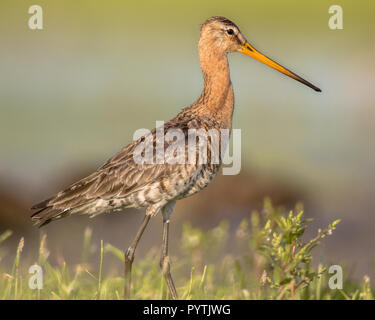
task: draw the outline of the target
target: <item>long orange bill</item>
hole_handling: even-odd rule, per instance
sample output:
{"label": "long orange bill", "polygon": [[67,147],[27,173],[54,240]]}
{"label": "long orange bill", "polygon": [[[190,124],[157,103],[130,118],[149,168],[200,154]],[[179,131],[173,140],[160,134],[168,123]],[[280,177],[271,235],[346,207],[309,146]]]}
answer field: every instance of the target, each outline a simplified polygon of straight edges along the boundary
{"label": "long orange bill", "polygon": [[247,42],[246,43],[246,44],[241,46],[240,52],[245,54],[263,63],[296,80],[304,84],[309,87],[318,92],[321,92],[321,89],[320,89],[289,70],[280,65],[259,52],[254,48]]}

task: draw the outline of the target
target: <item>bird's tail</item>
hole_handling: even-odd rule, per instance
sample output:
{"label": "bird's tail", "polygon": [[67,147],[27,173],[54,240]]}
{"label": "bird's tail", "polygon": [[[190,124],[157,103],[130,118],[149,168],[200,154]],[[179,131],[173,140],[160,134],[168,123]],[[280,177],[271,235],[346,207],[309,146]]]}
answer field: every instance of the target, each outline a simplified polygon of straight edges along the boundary
{"label": "bird's tail", "polygon": [[38,210],[32,214],[31,218],[35,225],[40,227],[45,225],[52,221],[74,214],[84,214],[82,213],[92,214],[101,213],[96,204],[97,199],[106,192],[98,193],[102,185],[103,181],[106,181],[107,174],[101,174],[98,170],[89,176],[78,181],[52,197],[33,206],[31,210]]}
{"label": "bird's tail", "polygon": [[57,209],[50,205],[48,205],[52,198],[39,203],[35,205],[30,209],[34,210],[38,210],[31,215],[31,219],[34,223],[35,226],[40,227],[44,226],[45,225],[54,220],[60,219],[68,214],[67,210]]}

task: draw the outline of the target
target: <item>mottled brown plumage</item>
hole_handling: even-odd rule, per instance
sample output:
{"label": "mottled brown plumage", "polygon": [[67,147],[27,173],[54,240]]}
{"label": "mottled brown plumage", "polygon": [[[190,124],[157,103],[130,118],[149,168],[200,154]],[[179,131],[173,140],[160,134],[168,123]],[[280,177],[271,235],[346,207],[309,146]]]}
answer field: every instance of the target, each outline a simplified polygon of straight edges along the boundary
{"label": "mottled brown plumage", "polygon": [[[93,173],[70,186],[49,199],[36,205],[32,209],[38,210],[31,216],[36,225],[42,226],[54,220],[76,214],[87,214],[92,216],[103,213],[121,210],[125,208],[146,208],[146,214],[141,226],[133,242],[125,254],[125,298],[130,296],[130,275],[136,247],[150,218],[160,212],[163,216],[163,243],[160,263],[173,299],[178,298],[169,269],[168,246],[169,220],[176,201],[194,194],[208,185],[218,172],[221,162],[221,158],[216,162],[209,161],[214,157],[210,145],[212,141],[208,140],[206,163],[199,162],[199,147],[193,151],[198,154],[196,162],[172,163],[167,161],[161,165],[156,162],[148,163],[136,163],[133,157],[137,148],[148,136],[132,142]],[[203,129],[207,132],[211,129],[224,129],[231,130],[234,104],[234,97],[227,57],[228,52],[240,52],[250,56],[318,91],[320,89],[261,54],[250,45],[234,23],[223,17],[211,17],[201,25],[200,39],[198,45],[201,68],[204,80],[204,88],[198,100],[164,125],[164,133],[173,128],[182,130],[186,158],[188,154],[189,129]],[[156,148],[157,128],[151,132],[154,150]],[[166,142],[163,149],[166,150],[170,144]]]}
{"label": "mottled brown plumage", "polygon": [[[115,211],[131,207],[138,208],[147,207],[147,214],[156,215],[164,205],[171,201],[179,199],[199,191],[199,187],[204,188],[210,180],[210,176],[216,174],[219,165],[210,164],[210,148],[208,148],[208,164],[151,164],[138,164],[134,162],[133,155],[134,148],[142,141],[140,139],[127,146],[91,175],[73,184],[52,198],[32,207],[40,210],[32,217],[36,222],[42,225],[59,218],[74,214],[83,214],[96,215],[101,213]],[[186,143],[188,136],[188,129],[197,128],[203,128],[207,130],[221,125],[214,120],[206,117],[185,118],[182,114],[164,125],[166,132],[170,127],[181,129],[186,135]],[[152,133],[155,142],[155,128]],[[165,150],[170,145],[165,142]]]}

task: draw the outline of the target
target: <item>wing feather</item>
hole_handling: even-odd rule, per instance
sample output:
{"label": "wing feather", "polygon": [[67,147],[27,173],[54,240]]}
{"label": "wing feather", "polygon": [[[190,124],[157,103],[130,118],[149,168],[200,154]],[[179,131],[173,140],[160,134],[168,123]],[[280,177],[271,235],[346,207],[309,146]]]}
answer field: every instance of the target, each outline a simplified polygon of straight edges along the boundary
{"label": "wing feather", "polygon": [[[89,204],[101,199],[108,200],[114,198],[119,198],[123,199],[140,190],[145,186],[168,177],[179,175],[181,171],[181,166],[190,167],[188,170],[191,176],[196,175],[194,165],[184,164],[157,164],[155,160],[155,151],[153,164],[136,164],[133,158],[133,153],[136,147],[142,140],[142,138],[132,142],[111,158],[95,172],[73,184],[68,187],[54,196],[32,207],[39,210],[32,215],[32,219],[40,226],[45,224],[53,220],[69,215],[73,212],[76,213],[88,207]],[[176,118],[165,124],[164,128],[165,132],[172,128],[177,128],[182,130],[185,135],[185,143],[187,149],[188,130],[191,128],[211,128],[216,126],[213,119],[192,118],[184,121]],[[151,133],[153,136],[154,147],[156,143],[156,130],[154,129]],[[165,150],[171,143],[173,142],[165,143]]]}

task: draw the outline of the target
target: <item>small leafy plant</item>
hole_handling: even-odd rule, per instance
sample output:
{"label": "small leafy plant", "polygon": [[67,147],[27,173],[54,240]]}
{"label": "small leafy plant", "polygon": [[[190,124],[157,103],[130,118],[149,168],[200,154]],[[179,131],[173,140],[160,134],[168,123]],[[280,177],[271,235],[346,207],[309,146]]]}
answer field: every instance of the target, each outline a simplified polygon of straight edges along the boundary
{"label": "small leafy plant", "polygon": [[290,211],[288,215],[275,214],[275,211],[270,203],[266,203],[265,210],[269,216],[265,225],[261,232],[261,239],[258,250],[265,258],[269,266],[262,275],[261,280],[264,286],[276,290],[270,291],[270,298],[284,299],[285,298],[292,298],[315,280],[319,279],[327,270],[321,267],[315,270],[310,266],[313,259],[312,250],[319,245],[321,240],[327,236],[332,234],[340,220],[336,220],[325,229],[319,229],[316,236],[307,242],[303,242],[301,239],[311,219],[303,219],[303,210],[297,208],[297,212]]}

